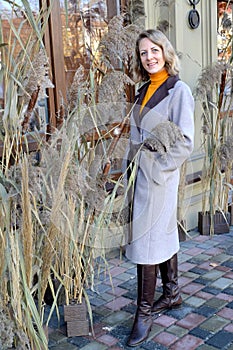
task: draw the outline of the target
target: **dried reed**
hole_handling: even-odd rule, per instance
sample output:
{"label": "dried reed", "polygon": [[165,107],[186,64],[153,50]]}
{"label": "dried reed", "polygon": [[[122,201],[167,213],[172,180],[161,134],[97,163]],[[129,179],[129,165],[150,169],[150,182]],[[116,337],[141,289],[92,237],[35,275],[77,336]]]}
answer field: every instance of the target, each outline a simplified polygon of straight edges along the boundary
{"label": "dried reed", "polygon": [[229,137],[232,132],[232,124],[230,116],[230,111],[232,103],[232,96],[228,97],[226,95],[227,87],[231,80],[232,68],[231,64],[222,60],[204,68],[201,73],[197,83],[195,95],[200,102],[203,109],[203,145],[205,154],[204,157],[202,173],[202,191],[203,195],[202,204],[202,212],[205,213],[209,212],[211,220],[210,230],[210,234],[214,234],[214,214],[218,211],[226,214],[228,203],[228,197],[227,193],[229,189],[228,186],[230,180],[229,173],[232,169],[231,144]]}
{"label": "dried reed", "polygon": [[[42,37],[46,28],[46,16],[51,9],[35,18],[27,0],[23,0],[22,10],[26,20],[32,30],[27,41],[23,43],[13,21],[8,46],[4,46],[2,65],[4,70],[5,88],[5,102],[3,115],[4,139],[4,149],[3,160],[1,164],[2,176],[0,187],[1,204],[0,209],[0,240],[1,244],[0,272],[1,276],[0,293],[4,295],[1,301],[9,302],[16,328],[24,332],[31,347],[35,349],[47,349],[47,344],[43,330],[43,299],[49,282],[51,284],[52,273],[66,289],[66,304],[73,300],[81,303],[83,295],[87,298],[85,291],[89,284],[93,287],[95,272],[93,264],[96,252],[97,233],[92,229],[96,223],[98,228],[107,228],[116,192],[106,200],[106,193],[99,175],[109,146],[105,139],[101,136],[97,146],[92,142],[85,141],[85,135],[80,131],[92,131],[95,127],[100,137],[102,131],[99,126],[113,121],[113,118],[124,117],[122,105],[115,107],[118,102],[126,101],[126,95],[120,91],[126,86],[134,83],[123,71],[130,69],[134,42],[140,28],[133,25],[125,26],[123,17],[118,16],[109,23],[109,30],[98,49],[88,76],[84,78],[81,67],[77,73],[68,96],[68,105],[62,107],[62,116],[66,113],[61,129],[55,132],[48,143],[41,145],[42,160],[39,167],[34,167],[30,155],[22,156],[22,138],[20,126],[25,126],[25,130],[29,131],[28,125],[30,121],[31,113],[35,110],[37,98],[45,97],[45,89],[52,87],[48,75],[49,63],[45,54]],[[114,57],[120,59],[123,68],[121,72],[116,73],[111,61]],[[103,99],[104,104],[98,109],[96,105],[96,97]],[[105,258],[105,249],[98,250],[107,266]],[[103,111],[109,102],[115,102],[114,109],[109,105],[107,111]],[[43,15],[43,22],[39,31],[37,24]],[[38,296],[39,313],[33,296]],[[56,305],[57,292],[53,290],[54,301]],[[30,105],[30,97],[35,97],[35,101]],[[20,48],[16,55],[15,47]],[[89,303],[88,308],[91,316],[91,308]],[[95,178],[90,177],[95,172]],[[109,99],[104,99],[107,94]]]}
{"label": "dried reed", "polygon": [[29,185],[28,166],[28,161],[25,155],[22,162],[22,195],[21,193],[22,199],[22,231],[21,229],[23,250],[25,264],[27,285],[31,288],[32,276],[32,269],[33,263],[32,259],[33,255],[33,234],[32,213],[30,199]]}
{"label": "dried reed", "polygon": [[10,292],[10,296],[11,304],[15,319],[16,319],[19,324],[22,324],[23,320],[21,304],[22,292],[20,284],[21,283],[20,264],[20,254],[17,235],[17,232],[11,229],[8,233],[8,245],[7,247],[11,253],[7,255],[8,263],[8,267]]}
{"label": "dried reed", "polygon": [[56,223],[58,219],[61,214],[64,197],[64,186],[68,171],[69,163],[71,159],[72,151],[73,150],[69,149],[66,154],[65,158],[64,158],[60,173],[57,186],[54,190],[53,197],[53,201],[51,211],[51,216],[50,223],[46,237],[44,242],[41,259],[42,263],[39,285],[40,286],[39,291],[39,305],[43,305],[42,304],[43,299],[47,285],[48,278],[50,274],[50,270],[54,254],[54,244],[56,237],[60,232],[59,228]]}

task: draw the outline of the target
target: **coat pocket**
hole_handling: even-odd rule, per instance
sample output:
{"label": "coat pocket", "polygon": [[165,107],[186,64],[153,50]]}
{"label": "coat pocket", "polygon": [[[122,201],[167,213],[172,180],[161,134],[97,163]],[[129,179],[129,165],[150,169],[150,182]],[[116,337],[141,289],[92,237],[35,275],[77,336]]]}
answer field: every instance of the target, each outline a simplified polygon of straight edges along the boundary
{"label": "coat pocket", "polygon": [[[158,159],[155,159],[152,166],[152,178],[154,182],[160,185],[165,185],[165,183],[169,180],[171,176],[176,176],[179,171],[178,169],[170,170],[168,171],[163,169]],[[178,175],[179,177],[179,174]]]}

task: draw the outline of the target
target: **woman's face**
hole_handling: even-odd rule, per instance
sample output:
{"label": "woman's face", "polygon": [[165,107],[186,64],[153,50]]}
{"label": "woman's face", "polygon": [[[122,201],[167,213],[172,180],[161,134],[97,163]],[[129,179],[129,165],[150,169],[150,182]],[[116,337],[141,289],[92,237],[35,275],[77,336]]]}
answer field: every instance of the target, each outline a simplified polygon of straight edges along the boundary
{"label": "woman's face", "polygon": [[139,48],[140,58],[142,65],[146,71],[150,74],[154,74],[164,68],[165,62],[163,51],[160,47],[147,38],[143,38],[139,43]]}

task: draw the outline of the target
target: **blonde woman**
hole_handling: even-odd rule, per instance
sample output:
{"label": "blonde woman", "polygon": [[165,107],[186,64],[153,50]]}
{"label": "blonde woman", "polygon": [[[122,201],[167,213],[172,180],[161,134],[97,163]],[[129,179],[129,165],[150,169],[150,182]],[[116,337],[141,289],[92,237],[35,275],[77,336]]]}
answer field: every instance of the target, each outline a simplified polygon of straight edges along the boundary
{"label": "blonde woman", "polygon": [[[147,339],[152,325],[152,319],[153,313],[160,312],[169,308],[180,306],[182,300],[179,290],[177,278],[177,253],[179,249],[179,242],[177,224],[177,196],[179,180],[179,170],[182,164],[190,155],[193,149],[194,129],[194,101],[189,87],[179,77],[179,60],[172,45],[165,35],[160,30],[145,30],[139,36],[136,43],[136,64],[135,71],[141,81],[145,82],[139,90],[136,96],[130,122],[130,145],[127,153],[128,163],[135,156],[133,161],[137,163],[137,171],[134,189],[131,232],[130,231],[131,240],[126,246],[126,256],[137,265],[138,292],[137,309],[132,330],[128,342],[128,346],[137,346]],[[163,285],[163,295],[154,303],[154,298],[157,266],[159,266]]]}

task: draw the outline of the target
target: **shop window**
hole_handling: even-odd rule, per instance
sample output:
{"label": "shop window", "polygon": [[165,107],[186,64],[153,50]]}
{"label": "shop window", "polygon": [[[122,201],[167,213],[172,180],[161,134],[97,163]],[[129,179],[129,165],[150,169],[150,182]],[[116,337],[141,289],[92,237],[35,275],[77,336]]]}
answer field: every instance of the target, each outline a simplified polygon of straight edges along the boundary
{"label": "shop window", "polygon": [[[12,5],[7,2],[3,0],[0,0],[0,14],[1,28],[0,32],[1,46],[3,47],[7,47],[7,53],[11,52],[13,54],[13,58],[16,59],[20,54],[22,48],[18,40],[14,40],[16,36],[13,34],[12,27],[18,32],[20,28],[20,39],[22,40],[22,44],[26,46],[27,39],[31,35],[33,41],[33,33],[30,27],[23,17],[19,7],[22,6],[21,0],[15,1],[15,5],[12,10]],[[1,80],[0,87],[0,95],[1,105],[3,105],[4,95],[4,84]],[[1,69],[6,55],[5,51],[0,51],[0,69]],[[37,14],[39,10],[38,5],[38,0],[32,2],[32,7]]]}
{"label": "shop window", "polygon": [[106,1],[101,0],[97,1],[82,1],[76,2],[72,1],[68,1],[65,9],[65,1],[60,1],[63,44],[64,49],[65,69],[67,87],[69,86],[73,79],[74,74],[80,65],[81,65],[88,71],[93,61],[98,60],[97,51],[99,43],[107,28],[107,6]]}
{"label": "shop window", "polygon": [[232,38],[232,3],[229,1],[218,1],[217,5],[218,15],[218,25],[217,40],[218,56],[219,60],[221,60],[228,61],[231,56],[232,52],[232,42],[231,44]]}
{"label": "shop window", "polygon": [[[118,13],[120,6],[120,0],[61,0],[57,1],[43,0],[32,0],[28,1],[32,11],[35,16],[39,31],[44,18],[47,14],[48,8],[51,8],[48,24],[43,39],[48,57],[51,70],[50,74],[54,87],[53,89],[48,89],[48,98],[44,101],[39,101],[39,106],[46,119],[46,123],[52,128],[57,126],[57,118],[62,101],[66,97],[67,91],[72,81],[76,71],[81,64],[84,67],[87,73],[92,62],[99,59],[96,52],[99,42],[107,29],[107,25],[108,19]],[[18,0],[11,2],[0,0],[1,42],[1,46],[5,43],[10,44],[14,51],[13,57],[17,60],[22,49],[22,46],[33,43],[33,32],[25,17],[21,9],[22,5],[22,1]],[[4,82],[0,80],[0,103],[3,107],[5,92]],[[3,64],[5,52],[9,51],[9,45],[6,50],[1,50],[0,65]],[[20,40],[15,40],[15,35],[16,31]],[[12,30],[10,22],[14,27],[15,33]]]}
{"label": "shop window", "polygon": [[[232,28],[233,12],[233,2],[228,0],[226,1],[218,1],[217,5],[218,23],[217,42],[218,56],[218,60],[222,63],[232,63],[232,37],[233,33]],[[224,112],[222,115],[232,115],[233,108],[232,101],[232,93],[233,89],[232,84],[232,74],[231,69],[227,69],[224,64],[224,69],[221,77],[220,92],[219,90],[221,105],[221,111]]]}
{"label": "shop window", "polygon": [[[23,110],[29,102],[30,96],[34,91],[29,88],[30,83],[30,76],[28,76],[32,62],[35,57],[35,44],[37,40],[36,34],[34,30],[21,9],[23,5],[22,1],[18,0],[11,2],[0,0],[0,40],[2,49],[0,53],[0,65],[6,69],[7,73],[4,81],[1,76],[0,85],[0,98],[1,108],[9,108],[10,104],[9,100],[14,98],[10,91],[10,78],[8,82],[8,78],[11,74],[18,83],[17,97],[18,101],[17,106]],[[35,114],[35,118],[38,119],[37,126],[40,125],[39,129],[45,131],[48,119],[47,101],[45,97],[45,91],[43,94],[40,90],[33,113]],[[35,18],[38,18],[40,11],[39,0],[32,0],[30,4],[31,11]],[[9,106],[5,107],[7,103]]]}

